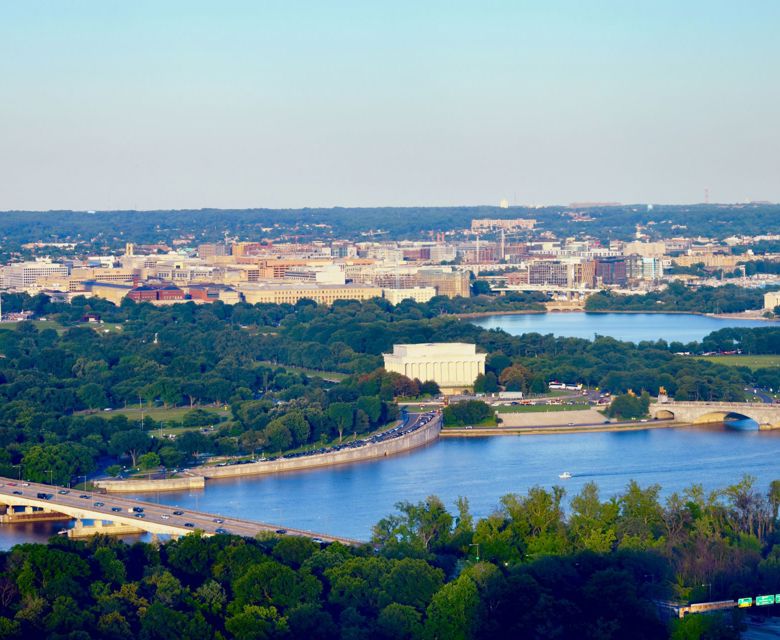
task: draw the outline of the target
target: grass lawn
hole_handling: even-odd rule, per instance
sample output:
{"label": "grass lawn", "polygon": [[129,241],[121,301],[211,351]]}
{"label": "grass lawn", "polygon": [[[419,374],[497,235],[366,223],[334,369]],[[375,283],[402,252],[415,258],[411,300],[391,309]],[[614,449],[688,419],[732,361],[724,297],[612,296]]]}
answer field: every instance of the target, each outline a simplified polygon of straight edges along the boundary
{"label": "grass lawn", "polygon": [[[499,426],[494,416],[491,416],[480,422],[467,426],[478,427],[495,427]],[[443,425],[443,429],[463,429],[465,425]]]}
{"label": "grass lawn", "polygon": [[570,405],[566,404],[556,405],[546,405],[542,404],[536,405],[521,405],[495,406],[494,409],[500,413],[528,413],[551,412],[582,410],[590,408],[590,404],[585,403]]}
{"label": "grass lawn", "polygon": [[701,356],[697,358],[729,366],[743,366],[748,367],[754,370],[759,368],[776,367],[780,367],[780,355],[735,355],[731,356]]}
{"label": "grass lawn", "polygon": [[[53,329],[59,333],[63,332],[66,328],[58,322],[49,320],[36,320],[32,322],[39,332],[48,329]],[[4,322],[0,324],[0,329],[16,330],[23,322]],[[26,323],[31,321],[22,321]]]}
{"label": "grass lawn", "polygon": [[258,364],[269,366],[275,368],[279,367],[294,372],[301,373],[309,377],[318,377],[329,380],[336,381],[340,381],[347,377],[347,374],[339,372],[320,370],[311,369],[284,364],[275,364],[269,361],[258,361]]}
{"label": "grass lawn", "polygon": [[[185,407],[172,407],[167,409],[162,407],[144,408],[143,413],[144,417],[148,417],[158,421],[164,420],[171,421],[180,422],[185,414],[195,409],[201,409],[207,412],[220,416],[231,417],[231,411],[211,406],[205,407],[199,406],[191,407],[187,406]],[[101,413],[108,418],[113,415],[126,415],[129,419],[136,420],[140,420],[142,411],[137,406],[121,409],[116,409],[110,412]]]}

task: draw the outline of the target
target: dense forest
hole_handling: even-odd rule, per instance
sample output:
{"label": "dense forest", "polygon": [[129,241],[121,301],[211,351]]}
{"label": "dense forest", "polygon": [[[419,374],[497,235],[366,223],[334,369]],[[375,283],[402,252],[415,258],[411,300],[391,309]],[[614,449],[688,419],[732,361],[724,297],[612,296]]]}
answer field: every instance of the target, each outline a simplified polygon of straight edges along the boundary
{"label": "dense forest", "polygon": [[[274,210],[270,209],[227,210],[127,211],[78,212],[72,211],[22,212],[18,211],[0,212],[0,261],[6,261],[10,255],[26,252],[20,246],[35,241],[79,243],[78,255],[122,249],[127,241],[139,243],[171,243],[177,239],[190,239],[193,246],[201,242],[223,240],[226,234],[244,240],[274,239],[284,237],[302,240],[337,238],[374,239],[426,238],[439,231],[468,228],[472,218],[535,218],[539,229],[564,237],[586,234],[604,240],[633,238],[637,225],[642,225],[651,238],[670,237],[679,235],[724,238],[735,234],[756,235],[773,232],[780,212],[779,205],[702,205],[658,205],[650,209],[644,205],[569,208],[560,206],[540,208],[514,207],[507,209],[485,206],[478,207],[321,209]],[[588,215],[581,221],[572,221],[572,213],[585,211]],[[57,248],[48,248],[49,252],[57,253]]]}
{"label": "dense forest", "polygon": [[[435,303],[390,305],[384,301],[340,302],[328,308],[304,300],[296,305],[197,305],[190,303],[161,308],[127,301],[119,308],[105,301],[77,298],[72,305],[52,304],[42,297],[28,301],[50,323],[23,322],[13,329],[0,328],[0,474],[42,481],[51,479],[61,484],[102,467],[116,473],[122,465],[171,468],[194,463],[202,455],[269,455],[315,447],[368,433],[396,419],[395,397],[435,393],[436,385],[383,372],[381,354],[391,351],[394,343],[468,340],[488,355],[483,383],[511,390],[543,392],[551,380],[597,387],[615,394],[647,392],[654,396],[662,385],[676,399],[742,401],[746,385],[780,389],[780,370],[776,367],[751,370],[674,354],[742,349],[745,353],[780,353],[780,329],[773,326],[755,329],[725,329],[711,334],[700,344],[645,342],[636,345],[601,336],[593,340],[527,334],[515,337],[498,330],[488,331],[445,313]],[[105,409],[172,407],[191,407],[184,416],[161,424],[150,418],[101,411]],[[348,373],[342,382],[332,383],[298,370],[294,366]],[[171,439],[156,437],[161,427],[196,427]],[[100,313],[103,324],[80,322],[85,313]]]}
{"label": "dense forest", "polygon": [[780,488],[778,480],[764,494],[749,477],[712,495],[695,486],[661,501],[659,486],[642,487],[632,481],[622,494],[603,500],[595,483],[586,484],[564,512],[565,489],[533,487],[524,494],[505,495],[490,516],[475,522],[465,498],[459,499],[454,514],[434,495],[419,503],[398,503],[397,511],[375,524],[372,544],[354,548],[287,536],[261,536],[251,540],[223,534],[204,539],[198,532],[161,544],[127,544],[98,535],[85,543],[55,537],[48,545],[22,544],[0,555],[0,635],[4,638],[189,640],[232,639],[454,640],[507,638],[578,640],[739,639],[741,611],[671,620],[663,616],[658,603],[733,599],[780,592],[780,547],[776,531]]}

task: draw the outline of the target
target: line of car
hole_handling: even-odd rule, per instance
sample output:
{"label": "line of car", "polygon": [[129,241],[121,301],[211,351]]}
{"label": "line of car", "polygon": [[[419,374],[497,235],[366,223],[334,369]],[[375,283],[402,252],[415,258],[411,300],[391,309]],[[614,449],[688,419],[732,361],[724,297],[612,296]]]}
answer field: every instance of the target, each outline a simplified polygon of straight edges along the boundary
{"label": "line of car", "polygon": [[[407,427],[408,415],[404,414],[401,424],[393,428],[377,434],[369,438],[356,440],[328,447],[324,447],[312,450],[285,454],[281,459],[291,459],[340,451],[346,449],[356,449],[371,444],[375,444],[406,435],[415,431],[426,424],[435,416],[437,412],[431,411],[420,415],[418,419]],[[217,464],[218,467],[230,466],[262,462],[270,462],[280,459],[280,455],[266,458],[224,461]]]}
{"label": "line of car", "polygon": [[[145,507],[135,506],[128,509],[128,513],[132,513],[134,517],[141,519],[146,518]],[[179,517],[186,514],[180,510],[176,510],[169,514],[159,514],[159,517],[164,520],[169,520],[171,515]],[[54,496],[52,493],[36,492],[36,499],[51,500]],[[121,513],[125,511],[122,507],[111,506],[110,511],[114,513]],[[103,508],[107,505],[101,501],[95,501],[92,506],[94,508]],[[64,488],[58,491],[58,495],[69,495],[72,491]],[[196,524],[190,522],[184,522],[183,527],[194,529]],[[230,533],[226,529],[219,527],[214,532],[225,534]],[[212,523],[219,524],[225,523],[223,518],[214,518]],[[88,500],[93,498],[88,494],[79,494],[79,498]],[[24,495],[23,491],[17,489],[12,491],[13,495]],[[8,486],[19,486],[16,482],[7,482]],[[29,487],[31,483],[21,483],[21,486]],[[0,487],[5,486],[1,482]],[[153,516],[157,514],[149,514]]]}
{"label": "line of car", "polygon": [[[164,513],[160,514],[147,514],[144,507],[139,506],[127,507],[128,514],[132,514],[134,518],[143,519],[148,515],[154,517],[158,515],[163,520],[170,520],[171,516],[181,517],[185,515],[184,511],[177,509],[168,514]],[[54,499],[54,494],[43,492],[36,492],[36,499],[49,500]],[[26,482],[22,483],[9,482],[7,483],[0,483],[0,487],[7,485],[13,487],[20,486],[29,488],[30,484]],[[93,508],[102,509],[106,509],[106,504],[101,501],[95,501],[92,505]],[[110,506],[109,508],[112,513],[124,513],[125,509],[118,506]],[[217,534],[231,534],[228,530],[223,527],[218,527],[213,531]],[[90,500],[94,497],[86,493],[78,494],[78,498],[86,500]],[[69,495],[73,492],[68,489],[60,489],[57,493],[63,496]],[[316,537],[311,540],[320,545],[328,544],[325,540]],[[212,519],[212,523],[220,525],[224,523],[224,519],[217,517]],[[189,529],[194,529],[196,525],[191,522],[184,522],[182,526]],[[276,529],[275,533],[279,535],[284,535],[289,532],[285,529]],[[24,495],[23,490],[16,489],[11,492],[15,495]]]}

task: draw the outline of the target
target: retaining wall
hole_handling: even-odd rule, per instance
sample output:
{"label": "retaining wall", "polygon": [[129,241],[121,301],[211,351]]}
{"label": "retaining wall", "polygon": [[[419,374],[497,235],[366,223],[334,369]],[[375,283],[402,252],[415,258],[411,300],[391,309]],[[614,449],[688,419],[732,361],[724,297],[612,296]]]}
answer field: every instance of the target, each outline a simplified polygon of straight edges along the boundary
{"label": "retaining wall", "polygon": [[428,444],[437,440],[441,429],[441,417],[439,416],[424,426],[410,434],[387,441],[368,445],[354,449],[344,449],[339,451],[295,458],[221,467],[211,467],[190,470],[191,472],[201,474],[206,478],[218,478],[244,476],[263,475],[324,467],[361,461],[376,459],[408,451]]}
{"label": "retaining wall", "polygon": [[203,476],[192,476],[163,479],[111,480],[99,480],[93,482],[94,486],[104,489],[108,492],[113,493],[119,493],[124,492],[131,493],[149,491],[175,491],[195,489],[203,489],[205,485],[205,480]]}

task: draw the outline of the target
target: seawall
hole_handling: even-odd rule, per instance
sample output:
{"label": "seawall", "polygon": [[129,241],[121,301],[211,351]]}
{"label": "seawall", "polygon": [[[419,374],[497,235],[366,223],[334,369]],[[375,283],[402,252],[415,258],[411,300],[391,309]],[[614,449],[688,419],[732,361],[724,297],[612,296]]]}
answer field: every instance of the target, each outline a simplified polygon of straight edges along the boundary
{"label": "seawall", "polygon": [[184,477],[161,479],[114,480],[97,480],[93,482],[94,486],[103,489],[110,493],[133,493],[150,491],[177,491],[195,489],[203,489],[205,485],[205,480],[203,476],[197,475],[189,475]]}
{"label": "seawall", "polygon": [[427,424],[411,433],[394,439],[353,449],[344,449],[339,451],[295,458],[221,467],[210,467],[189,470],[194,474],[198,474],[208,479],[232,477],[265,475],[318,468],[382,458],[419,448],[437,440],[441,430],[441,417],[438,416]]}

